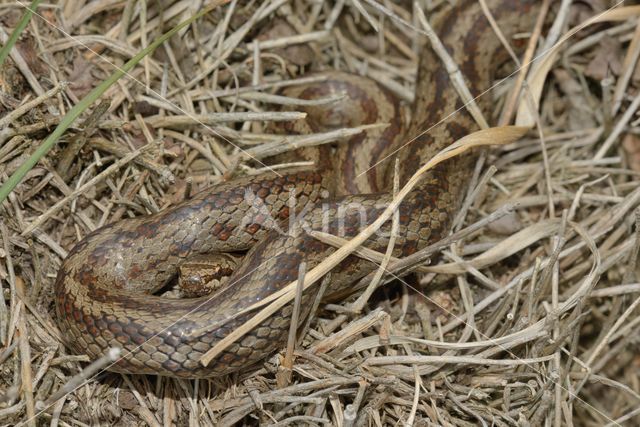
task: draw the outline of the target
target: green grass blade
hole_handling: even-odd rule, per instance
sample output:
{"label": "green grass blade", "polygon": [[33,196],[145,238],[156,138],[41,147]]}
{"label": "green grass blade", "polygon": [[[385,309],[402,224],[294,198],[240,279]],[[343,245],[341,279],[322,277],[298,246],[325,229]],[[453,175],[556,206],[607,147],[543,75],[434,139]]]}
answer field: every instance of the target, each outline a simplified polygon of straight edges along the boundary
{"label": "green grass blade", "polygon": [[54,145],[63,134],[81,114],[86,109],[103,95],[106,90],[141,61],[144,57],[152,52],[164,42],[182,29],[208,13],[221,4],[225,3],[229,0],[224,0],[215,2],[188,19],[179,24],[158,38],[146,48],[142,50],[84,97],[81,101],[68,111],[55,129],[35,151],[9,178],[0,189],[0,203],[1,205],[11,192],[24,177],[37,163]]}
{"label": "green grass blade", "polygon": [[20,21],[8,39],[6,44],[0,48],[0,66],[1,68],[5,60],[18,39],[23,30],[25,29],[33,14],[33,10],[34,12],[42,0],[33,0],[30,6],[26,10]]}

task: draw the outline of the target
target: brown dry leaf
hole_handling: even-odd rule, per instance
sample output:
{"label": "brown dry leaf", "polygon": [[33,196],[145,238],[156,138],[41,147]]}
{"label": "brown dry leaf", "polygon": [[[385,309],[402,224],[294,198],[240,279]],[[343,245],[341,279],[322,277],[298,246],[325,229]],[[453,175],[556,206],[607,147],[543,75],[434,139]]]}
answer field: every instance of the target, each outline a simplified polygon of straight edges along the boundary
{"label": "brown dry leaf", "polygon": [[146,101],[137,101],[134,105],[134,110],[133,108],[134,113],[139,114],[143,117],[147,117],[157,115],[160,111],[158,107],[150,104]]}
{"label": "brown dry leaf", "polygon": [[169,39],[168,47],[161,47],[153,52],[152,57],[161,63],[171,64],[171,60],[168,55],[167,49],[171,50],[172,54],[180,68],[180,71],[187,80],[193,79],[196,75],[197,68],[194,57],[189,53],[191,52],[184,39],[178,35],[176,35]]}
{"label": "brown dry leaf", "polygon": [[138,407],[139,403],[132,392],[128,390],[120,390],[118,397],[118,402],[121,409],[130,411]]}
{"label": "brown dry leaf", "polygon": [[571,26],[576,26],[595,15],[603,12],[610,7],[605,0],[582,0],[573,4],[569,16],[569,22]]}
{"label": "brown dry leaf", "polygon": [[186,198],[187,192],[187,180],[180,178],[176,178],[175,182],[169,189],[166,195],[165,199],[168,204],[173,205],[183,202]]}
{"label": "brown dry leaf", "polygon": [[352,15],[348,14],[343,18],[344,24],[344,28],[346,28],[349,40],[366,51],[374,54],[380,52],[380,39],[377,33],[370,28],[365,28],[364,25],[367,20],[361,20],[358,25],[355,23]]}
{"label": "brown dry leaf", "polygon": [[78,98],[82,98],[92,90],[97,80],[92,76],[92,72],[94,69],[94,64],[86,60],[83,55],[78,55],[73,62],[73,67],[68,79],[70,83],[70,88]]}
{"label": "brown dry leaf", "polygon": [[[299,66],[308,65],[313,60],[314,56],[313,50],[306,44],[295,44],[282,48],[274,49],[273,52],[283,58],[289,63]],[[287,22],[281,19],[277,19],[262,33],[256,37],[257,40],[264,41],[276,39],[298,35],[297,31]]]}
{"label": "brown dry leaf", "polygon": [[511,235],[519,231],[524,227],[517,213],[516,212],[512,212],[504,216],[489,224],[488,227],[489,230],[495,233],[503,235]]}
{"label": "brown dry leaf", "polygon": [[435,290],[429,293],[428,294],[429,298],[426,303],[430,308],[434,317],[438,319],[442,323],[446,323],[453,314],[458,312],[458,301],[460,298],[459,289],[448,289],[446,290]]}
{"label": "brown dry leaf", "polygon": [[629,133],[627,133],[623,138],[622,146],[627,157],[628,163],[630,168],[635,171],[640,171],[640,136]]}
{"label": "brown dry leaf", "polygon": [[[559,220],[555,219],[552,219],[538,222],[512,235],[495,246],[474,258],[467,261],[467,264],[477,269],[485,267],[508,257],[520,251],[538,241],[542,239],[547,238],[557,232]],[[449,263],[424,267],[427,271],[444,274],[459,274],[465,272],[465,268],[457,263],[453,262]]]}
{"label": "brown dry leaf", "polygon": [[621,47],[620,43],[617,39],[610,37],[604,37],[596,50],[596,54],[587,67],[585,71],[585,75],[599,81],[604,79],[613,75],[618,76],[622,69],[622,65],[621,60],[624,56],[621,51]]}
{"label": "brown dry leaf", "polygon": [[[544,85],[549,72],[560,51],[560,47],[574,34],[576,29],[572,28],[551,48],[543,59],[533,67],[527,79],[536,111],[536,113],[531,111],[530,102],[524,98],[521,101],[517,111],[516,125],[523,126],[533,127]],[[593,17],[584,23],[582,27],[585,27],[602,22],[609,22],[622,21],[640,15],[640,6],[626,6],[608,10],[604,13]]]}
{"label": "brown dry leaf", "polygon": [[574,130],[589,128],[597,126],[597,121],[593,115],[593,111],[587,98],[584,92],[584,86],[580,84],[573,74],[562,68],[553,69],[553,74],[557,81],[560,89],[566,96],[560,98],[571,105],[566,109],[569,113],[569,129]]}
{"label": "brown dry leaf", "polygon": [[47,75],[48,68],[40,58],[37,48],[36,42],[33,39],[29,38],[26,40],[20,41],[16,43],[17,48],[31,70],[36,76],[40,76]]}

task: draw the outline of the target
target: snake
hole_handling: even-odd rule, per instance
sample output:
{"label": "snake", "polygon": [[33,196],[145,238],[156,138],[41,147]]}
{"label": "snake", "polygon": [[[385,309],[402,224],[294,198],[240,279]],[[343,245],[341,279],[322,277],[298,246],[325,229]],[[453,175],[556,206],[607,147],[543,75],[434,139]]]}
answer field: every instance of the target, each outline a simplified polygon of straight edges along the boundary
{"label": "snake", "polygon": [[[448,145],[479,128],[452,85],[449,71],[428,45],[420,50],[411,120],[404,125],[399,101],[388,90],[369,78],[340,71],[327,71],[324,78],[293,89],[289,96],[312,99],[340,93],[347,100],[337,106],[308,106],[305,122],[287,125],[292,133],[340,127],[345,124],[386,123],[386,128],[368,130],[363,138],[318,149],[315,166],[229,179],[157,213],[112,222],[88,234],[71,249],[61,265],[54,286],[56,319],[68,349],[97,360],[113,347],[122,348],[122,356],[107,369],[115,372],[158,375],[182,378],[204,378],[224,376],[254,366],[284,346],[290,327],[293,303],[289,303],[227,347],[205,366],[201,361],[204,354],[253,315],[245,310],[298,279],[300,263],[312,269],[337,249],[309,234],[308,229],[324,231],[348,239],[379,217],[393,198],[391,166],[397,158],[400,182],[405,182],[419,167]],[[472,152],[447,160],[426,173],[398,207],[398,228],[392,255],[407,256],[447,235],[469,185],[478,153]],[[437,16],[434,29],[464,78],[472,95],[477,96],[487,89],[509,57],[477,0],[462,0]],[[190,298],[166,298],[156,294],[175,278],[180,265],[192,257],[205,254],[247,251],[225,285],[210,295]],[[530,31],[539,7],[539,0],[486,0],[487,7],[508,42],[515,34]],[[332,269],[326,295],[348,292],[356,281],[379,268],[375,263],[352,254]],[[387,223],[364,243],[367,248],[384,252],[389,244],[391,224]],[[305,319],[319,290],[315,285],[303,293],[299,319]],[[478,106],[491,115],[491,101],[487,95],[477,97]]]}

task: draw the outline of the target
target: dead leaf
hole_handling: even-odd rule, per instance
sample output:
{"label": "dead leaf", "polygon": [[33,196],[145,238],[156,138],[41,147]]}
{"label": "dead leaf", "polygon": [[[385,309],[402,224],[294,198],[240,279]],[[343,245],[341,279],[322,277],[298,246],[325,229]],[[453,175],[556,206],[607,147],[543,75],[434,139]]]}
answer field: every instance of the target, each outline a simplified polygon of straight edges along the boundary
{"label": "dead leaf", "polygon": [[[313,60],[314,56],[313,50],[307,44],[296,44],[289,46],[273,50],[274,53],[280,56],[290,63],[300,66],[308,65]],[[281,19],[277,19],[262,33],[256,38],[260,41],[263,41],[277,39],[297,35],[297,31],[287,22]]]}
{"label": "dead leaf", "polygon": [[572,28],[573,27],[582,23],[593,16],[604,11],[610,7],[605,0],[583,0],[578,2],[573,2],[569,15],[569,22]]}
{"label": "dead leaf", "polygon": [[596,49],[595,57],[591,60],[585,71],[585,75],[599,81],[604,79],[613,75],[616,76],[620,74],[622,67],[621,60],[624,56],[621,50],[620,42],[616,39],[611,37],[604,37]]}
{"label": "dead leaf", "polygon": [[187,185],[186,180],[181,178],[176,178],[175,183],[171,185],[163,200],[170,205],[174,205],[182,202],[186,199],[186,195]]}
{"label": "dead leaf", "polygon": [[146,117],[158,114],[160,109],[156,106],[150,104],[146,101],[137,101],[134,105],[134,113],[139,114],[143,117]]}
{"label": "dead leaf", "polygon": [[511,235],[521,230],[523,227],[522,223],[516,212],[512,212],[504,216],[489,224],[488,229],[495,233],[503,235]]}
{"label": "dead leaf", "polygon": [[574,75],[562,68],[553,69],[553,74],[556,79],[559,89],[567,96],[561,97],[561,102],[565,102],[569,104],[565,110],[568,111],[569,116],[568,120],[569,124],[569,130],[582,129],[594,127],[596,122],[593,111],[587,98],[584,93],[584,88],[574,76]]}
{"label": "dead leaf", "polygon": [[434,321],[436,318],[442,323],[446,323],[450,318],[453,313],[458,313],[458,302],[460,299],[459,289],[448,289],[446,290],[434,290],[428,293],[428,299],[425,303],[430,308]]}
{"label": "dead leaf", "polygon": [[127,390],[120,390],[118,397],[118,401],[120,408],[130,411],[140,406],[133,393]]}
{"label": "dead leaf", "polygon": [[16,43],[17,48],[27,64],[35,76],[44,76],[48,77],[48,68],[40,58],[37,50],[37,46],[34,40],[29,37],[25,40],[22,40]]}
{"label": "dead leaf", "polygon": [[73,62],[73,67],[68,79],[70,83],[70,88],[78,98],[82,98],[92,90],[96,81],[96,79],[91,75],[94,68],[94,64],[86,60],[82,55],[78,55]]}
{"label": "dead leaf", "polygon": [[[169,39],[169,48],[176,62],[179,66],[182,73],[187,80],[190,80],[196,76],[197,67],[193,56],[190,49],[186,44],[184,39],[177,34]],[[171,60],[168,55],[166,45],[154,51],[152,55],[158,62],[171,64]]]}

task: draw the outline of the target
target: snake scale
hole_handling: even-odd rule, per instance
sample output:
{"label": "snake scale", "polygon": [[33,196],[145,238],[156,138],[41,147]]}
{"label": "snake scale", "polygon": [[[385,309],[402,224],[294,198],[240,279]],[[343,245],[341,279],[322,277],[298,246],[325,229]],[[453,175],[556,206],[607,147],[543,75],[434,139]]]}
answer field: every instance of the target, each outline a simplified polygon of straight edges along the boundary
{"label": "snake scale", "polygon": [[[422,132],[463,105],[451,85],[447,70],[427,46],[421,53],[411,122],[405,132],[397,119],[397,102],[385,91],[364,77],[351,77],[341,82],[342,73],[333,73],[326,81],[298,90],[297,96],[325,95],[335,89],[355,95],[353,105],[361,106],[355,120],[378,122],[383,111],[391,125],[382,134],[382,148],[348,148],[341,165],[321,161],[317,168],[234,179],[204,191],[182,203],[152,215],[128,219],[109,224],[89,234],[71,250],[61,266],[55,284],[56,317],[69,348],[97,359],[111,347],[123,347],[123,357],[109,369],[119,372],[198,378],[224,375],[255,364],[281,347],[286,339],[292,308],[290,303],[225,350],[205,367],[199,362],[202,355],[252,314],[234,315],[297,279],[299,265],[304,260],[310,270],[335,250],[304,233],[305,226],[350,238],[373,221],[391,199],[388,177],[375,167],[364,182],[379,193],[366,194],[351,185],[358,171],[365,171],[374,160],[359,160],[358,149],[371,158],[397,152],[403,182],[441,148],[477,129],[475,123],[464,109],[426,133]],[[428,173],[400,206],[399,231],[393,255],[406,256],[445,236],[473,169],[474,155],[465,155],[442,163]],[[507,56],[476,0],[463,0],[439,17],[436,27],[438,35],[466,78],[472,94],[477,96],[491,84],[496,68]],[[191,256],[205,253],[249,250],[225,287],[208,297],[173,299],[151,295],[177,275],[177,267]],[[487,0],[488,6],[508,41],[514,33],[530,31],[539,0]],[[332,270],[330,292],[349,290],[349,285],[378,267],[370,262],[351,255]],[[365,243],[368,248],[385,251],[389,233],[376,233]],[[310,287],[303,297],[303,318],[307,313],[318,287]],[[304,215],[289,223],[292,193]],[[328,121],[349,112],[329,110]],[[288,233],[273,229],[273,219],[279,220]],[[479,105],[487,112],[488,96],[479,97]],[[402,148],[403,143],[419,135],[409,146]],[[331,198],[321,199],[324,192],[333,192]],[[360,83],[377,87],[361,89]],[[325,152],[322,159],[336,159]]]}

